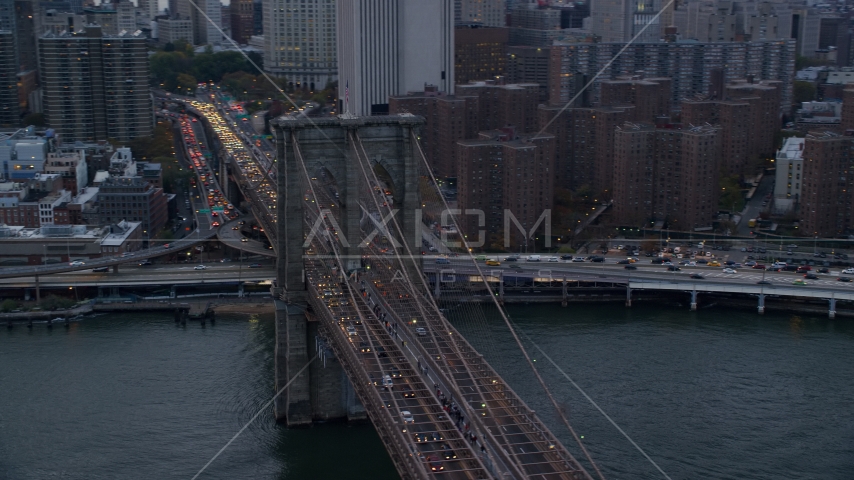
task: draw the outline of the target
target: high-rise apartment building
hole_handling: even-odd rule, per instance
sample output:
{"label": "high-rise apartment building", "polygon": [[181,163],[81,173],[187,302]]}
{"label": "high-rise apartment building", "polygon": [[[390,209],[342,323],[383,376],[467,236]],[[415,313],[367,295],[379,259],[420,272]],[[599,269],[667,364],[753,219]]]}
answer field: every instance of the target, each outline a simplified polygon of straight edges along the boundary
{"label": "high-rise apartment building", "polygon": [[539,128],[555,136],[555,188],[577,191],[586,189],[598,198],[608,199],[612,196],[614,161],[614,133],[616,126],[623,124],[630,116],[629,112],[633,107],[612,108],[608,107],[592,108],[568,108],[539,106]]}
{"label": "high-rise apartment building", "polygon": [[756,80],[777,80],[781,81],[780,94],[780,113],[788,112],[792,103],[795,54],[795,41],[781,41],[700,43],[696,42],[631,43],[620,56],[616,56],[626,43],[557,44],[551,48],[551,60],[549,74],[549,102],[554,105],[566,105],[586,82],[578,82],[579,76],[591,78],[604,68],[602,75],[591,85],[589,95],[593,104],[599,104],[601,81],[626,76],[632,76],[642,72],[645,77],[665,77],[671,79],[671,104],[677,106],[682,99],[709,92],[710,87],[716,80],[712,72],[721,72],[720,81],[728,83],[748,78],[752,75]]}
{"label": "high-rise apartment building", "polygon": [[[312,90],[324,88],[328,82],[335,80],[338,66],[337,60],[336,25],[336,3],[328,0],[310,0],[300,3],[288,0],[271,0],[263,2],[264,40],[264,69],[274,75],[286,77],[295,87]],[[375,33],[390,35],[390,31]],[[377,4],[377,13],[382,8]]]}
{"label": "high-rise apartment building", "polygon": [[847,88],[843,90],[843,99],[841,117],[841,128],[843,133],[847,134],[851,131],[854,131],[854,88]]}
{"label": "high-rise apartment building", "polygon": [[[423,90],[425,84],[435,85],[446,94],[454,94],[454,0],[337,0],[338,28],[337,32],[339,93],[342,111],[358,115],[382,114],[388,112],[388,96]],[[271,33],[265,27],[265,40]]]}
{"label": "high-rise apartment building", "polygon": [[6,30],[0,30],[0,126],[7,127],[18,126],[20,119],[20,114],[18,94],[17,79],[18,70],[17,66],[16,43],[15,36],[12,31]]}
{"label": "high-rise apartment building", "polygon": [[677,7],[673,13],[673,22],[682,38],[695,40],[703,42],[781,40],[793,39],[792,33],[793,11],[790,4],[783,2],[772,2],[752,0],[701,0],[683,3]]}
{"label": "high-rise apartment building", "polygon": [[158,41],[160,45],[164,45],[168,43],[174,43],[179,40],[183,40],[192,45],[194,37],[193,32],[193,25],[191,19],[179,18],[165,18],[157,20],[158,32]]}
{"label": "high-rise apartment building", "polygon": [[660,18],[656,16],[662,5],[662,0],[593,0],[590,7],[590,29],[592,33],[600,38],[602,42],[628,42],[637,37],[636,42],[657,42],[662,34],[659,23]]}
{"label": "high-rise apartment building", "polygon": [[102,35],[100,27],[90,26],[80,33],[46,34],[39,39],[40,61],[46,121],[67,141],[90,141],[111,139],[128,140],[138,137],[151,135],[153,128],[152,106],[149,85],[149,68],[146,38],[140,34]]}
{"label": "high-rise apartment building", "polygon": [[14,0],[15,16],[15,28],[14,33],[16,37],[16,42],[18,58],[19,72],[37,71],[38,67],[38,63],[36,45],[36,40],[34,2],[30,0]]}
{"label": "high-rise apartment building", "polygon": [[455,27],[455,67],[454,71],[455,79],[454,83],[458,85],[481,80],[494,79],[505,74],[505,65],[507,58],[508,28],[490,28],[468,25]]}
{"label": "high-rise apartment building", "polygon": [[665,221],[671,229],[689,230],[710,226],[717,210],[720,193],[718,185],[720,152],[718,129],[710,126],[699,126],[682,129],[672,128],[656,128],[647,124],[627,123],[616,128],[614,139],[614,188],[613,197],[616,222],[621,225],[636,226],[658,221]]}
{"label": "high-rise apartment building", "polygon": [[[515,222],[528,234],[546,212],[553,208],[554,186],[553,170],[554,156],[554,136],[547,134],[536,136],[517,136],[513,128],[504,128],[496,131],[480,132],[480,139],[462,140],[457,143],[459,161],[458,194],[459,208],[468,213],[462,216],[461,226],[470,242],[482,241],[486,244],[502,248],[507,240],[512,248],[525,245],[526,241]],[[510,237],[505,239],[504,235],[505,221],[510,227]],[[538,227],[542,233],[545,227],[541,222]],[[514,221],[507,214],[512,214]]]}
{"label": "high-rise apartment building", "polygon": [[601,82],[601,90],[600,105],[607,107],[624,107],[629,106],[634,107],[627,110],[629,114],[628,121],[654,123],[657,117],[669,117],[671,110],[671,80],[667,78],[653,78],[643,79],[639,77],[611,80],[605,80]]}
{"label": "high-rise apartment building", "polygon": [[852,138],[828,132],[811,132],[806,136],[803,154],[803,175],[802,192],[799,211],[801,219],[800,231],[804,235],[826,237],[832,237],[847,233],[854,223],[854,177],[850,170],[854,145]]}
{"label": "high-rise apartment building", "polygon": [[506,23],[505,18],[506,4],[505,0],[454,0],[454,17],[455,23],[471,24],[474,23],[489,27],[504,27]]}
{"label": "high-rise apartment building", "polygon": [[238,44],[248,44],[250,38],[254,33],[254,4],[253,0],[234,0],[231,4],[230,16],[231,36]]}
{"label": "high-rise apartment building", "polygon": [[423,148],[428,161],[437,177],[458,177],[464,174],[457,171],[458,162],[456,144],[459,140],[476,138],[480,131],[512,127],[519,132],[536,132],[537,122],[538,87],[532,84],[506,85],[493,81],[458,85],[456,95],[446,95],[435,86],[427,86],[424,91],[389,97],[389,110],[391,114],[410,113],[422,116],[426,119],[422,141]]}

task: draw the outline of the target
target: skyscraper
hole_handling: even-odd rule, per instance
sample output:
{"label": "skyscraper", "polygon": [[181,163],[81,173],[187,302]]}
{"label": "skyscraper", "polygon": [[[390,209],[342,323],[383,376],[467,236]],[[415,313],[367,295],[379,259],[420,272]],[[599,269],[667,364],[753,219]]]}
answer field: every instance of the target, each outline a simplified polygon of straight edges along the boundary
{"label": "skyscraper", "polygon": [[122,34],[115,36],[103,36],[99,26],[87,26],[83,33],[46,34],[39,39],[40,65],[46,120],[66,141],[91,141],[111,139],[126,140],[141,136],[151,136],[153,126],[146,38],[140,34]]}
{"label": "skyscraper", "polygon": [[[138,9],[143,16],[144,16],[146,20],[151,20],[155,18],[159,12],[158,0],[138,0]],[[174,16],[174,12],[168,12]]]}
{"label": "skyscraper", "polygon": [[15,39],[13,33],[8,30],[0,30],[0,126],[17,126],[19,122],[19,117],[20,113],[19,108],[17,83],[16,52]]}
{"label": "skyscraper", "polygon": [[[454,5],[452,0],[338,0],[338,54],[339,98],[342,110],[358,115],[382,114],[388,112],[388,96],[423,90],[425,84],[435,85],[442,91],[452,95],[454,88]],[[265,38],[270,34],[265,27]]]}
{"label": "skyscraper", "polygon": [[247,44],[250,38],[253,34],[254,26],[254,5],[253,0],[234,0],[231,4],[230,18],[231,32],[231,36],[238,44]]}
{"label": "skyscraper", "polygon": [[337,69],[336,32],[336,6],[334,2],[323,0],[309,0],[299,3],[288,0],[271,0],[263,2],[264,42],[264,67],[266,71],[275,75],[286,77],[296,88],[323,89],[326,83],[335,79]]}
{"label": "skyscraper", "polygon": [[656,15],[661,7],[661,0],[597,0],[592,2],[590,12],[592,33],[601,37],[601,42],[627,42],[631,40],[648,24],[650,24],[636,40],[640,42],[657,42],[660,36],[659,19]]}
{"label": "skyscraper", "polygon": [[476,23],[488,27],[504,27],[506,23],[505,18],[506,4],[505,0],[455,0],[455,22],[467,24]]}

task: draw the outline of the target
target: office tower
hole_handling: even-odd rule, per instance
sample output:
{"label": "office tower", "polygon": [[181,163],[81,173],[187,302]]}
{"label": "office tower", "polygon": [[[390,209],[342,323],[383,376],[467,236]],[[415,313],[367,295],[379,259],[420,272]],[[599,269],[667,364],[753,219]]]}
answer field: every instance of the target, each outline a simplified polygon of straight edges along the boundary
{"label": "office tower", "polygon": [[505,20],[506,2],[503,0],[455,0],[454,5],[455,23],[470,24],[474,23],[489,27],[504,27],[506,23]]}
{"label": "office tower", "polygon": [[508,46],[505,67],[505,75],[507,83],[534,83],[540,85],[540,100],[544,102],[548,100],[550,49],[548,48],[517,46]]}
{"label": "office tower", "polygon": [[0,30],[0,126],[7,127],[18,126],[20,119],[20,114],[17,81],[17,61],[15,39],[12,31],[6,30]]}
{"label": "office tower", "polygon": [[[144,18],[144,20],[153,20],[159,13],[159,9],[158,0],[138,0],[138,9],[140,13]],[[174,12],[169,11],[170,15],[174,14]]]}
{"label": "office tower", "polygon": [[33,0],[15,0],[14,4],[15,12],[15,31],[18,60],[19,72],[37,71],[38,67],[38,63],[36,49],[36,41],[35,20]]}
{"label": "office tower", "polygon": [[788,112],[792,103],[795,54],[795,40],[782,41],[742,42],[680,42],[632,43],[609,66],[608,64],[625,45],[625,43],[557,44],[551,48],[551,60],[549,74],[549,102],[554,105],[563,105],[570,101],[586,82],[578,82],[578,76],[591,77],[608,65],[600,77],[591,86],[588,93],[593,104],[598,104],[600,100],[601,81],[641,73],[646,77],[665,77],[671,79],[671,104],[677,106],[682,99],[709,92],[711,86],[716,82],[713,72],[722,70],[724,83],[747,78],[751,75],[758,81],[780,80],[780,113]]}
{"label": "office tower", "polygon": [[263,35],[264,30],[263,23],[263,6],[262,1],[258,0],[253,0],[253,35]]}
{"label": "office tower", "polygon": [[177,0],[175,6],[176,10],[176,14],[170,14],[174,18],[188,19],[192,21],[193,31],[193,37],[192,42],[194,45],[217,44],[222,43],[222,35],[220,32],[222,25],[222,12],[220,0],[194,0],[195,6],[188,0]]}
{"label": "office tower", "polygon": [[40,63],[46,120],[61,136],[64,141],[90,141],[111,139],[126,140],[142,136],[150,136],[153,130],[152,111],[149,84],[149,69],[146,40],[141,34],[102,35],[100,27],[90,26],[80,33],[46,34],[39,39]]}
{"label": "office tower", "polygon": [[833,237],[847,232],[851,227],[854,220],[854,175],[851,175],[850,166],[852,159],[852,138],[828,132],[811,132],[806,136],[803,154],[803,180],[801,188],[802,192],[799,212],[801,217],[800,231],[802,235],[825,237]]}
{"label": "office tower", "polygon": [[[440,91],[454,94],[454,6],[452,0],[337,0],[338,28],[337,34],[338,56],[339,98],[342,110],[357,115],[383,114],[388,112],[388,96],[423,90],[425,84],[436,85]],[[265,39],[271,34],[265,27]]]}
{"label": "office tower", "polygon": [[234,0],[231,4],[230,18],[231,32],[231,38],[239,44],[248,44],[250,38],[254,33],[254,4],[253,0]]}
{"label": "office tower", "polygon": [[464,84],[473,81],[492,79],[505,74],[505,65],[507,57],[508,28],[486,28],[467,25],[455,27],[455,46],[455,85]]}
{"label": "office tower", "polygon": [[117,223],[123,220],[142,222],[143,240],[153,237],[163,229],[168,221],[167,198],[162,189],[157,187],[140,176],[131,177],[110,177],[99,186],[99,218],[101,224]]}
{"label": "office tower", "polygon": [[182,39],[192,45],[194,39],[193,32],[193,25],[191,19],[179,18],[167,18],[157,20],[158,30],[158,41],[160,45],[165,45],[168,43],[174,43]]}
{"label": "office tower", "polygon": [[[295,87],[313,90],[324,88],[328,82],[335,80],[338,66],[336,36],[336,6],[334,2],[323,0],[309,0],[301,3],[291,2],[287,0],[272,0],[264,2],[263,20],[264,24],[264,69],[273,75],[286,77]],[[372,10],[371,17],[381,14]],[[377,9],[381,9],[382,1],[376,4]],[[387,36],[391,32],[382,32]],[[343,85],[339,90],[343,93]]]}
{"label": "office tower", "polygon": [[657,42],[660,37],[659,19],[656,15],[661,7],[661,0],[592,0],[590,10],[590,28],[593,34],[601,38],[601,42],[627,42],[636,37],[638,42]]}

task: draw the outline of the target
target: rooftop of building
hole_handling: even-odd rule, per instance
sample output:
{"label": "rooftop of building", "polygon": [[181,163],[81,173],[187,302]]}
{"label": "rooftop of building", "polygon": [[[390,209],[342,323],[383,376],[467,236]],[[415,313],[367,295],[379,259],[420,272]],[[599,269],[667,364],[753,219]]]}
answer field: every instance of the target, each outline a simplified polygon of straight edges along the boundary
{"label": "rooftop of building", "polygon": [[787,138],[782,147],[776,154],[776,159],[802,159],[803,149],[805,142],[805,138],[795,137]]}
{"label": "rooftop of building", "polygon": [[116,225],[111,225],[106,229],[109,233],[102,238],[101,243],[102,246],[120,246],[133,234],[135,230],[140,229],[142,224],[141,222],[130,222],[123,220]]}

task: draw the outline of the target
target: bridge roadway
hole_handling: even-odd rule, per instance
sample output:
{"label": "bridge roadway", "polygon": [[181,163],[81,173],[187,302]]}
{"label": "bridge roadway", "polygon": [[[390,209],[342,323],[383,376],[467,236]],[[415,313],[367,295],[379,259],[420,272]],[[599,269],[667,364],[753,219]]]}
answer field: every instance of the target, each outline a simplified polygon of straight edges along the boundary
{"label": "bridge roadway", "polygon": [[38,276],[67,272],[89,270],[94,268],[108,266],[116,267],[123,264],[134,263],[147,259],[180,252],[211,239],[216,236],[216,230],[212,229],[204,230],[198,229],[186,237],[168,243],[168,247],[156,246],[129,253],[125,256],[114,256],[97,258],[85,260],[84,265],[73,266],[67,263],[33,266],[5,266],[0,269],[0,279],[21,277]]}
{"label": "bridge roadway", "polygon": [[[97,286],[172,285],[225,284],[231,283],[269,281],[275,278],[275,269],[271,266],[263,266],[259,268],[249,268],[247,264],[232,263],[207,264],[207,270],[195,270],[193,264],[142,266],[135,266],[119,272],[105,272],[101,273],[76,271],[61,273],[38,279],[40,287]],[[35,276],[0,279],[0,288],[30,288],[35,286]]]}
{"label": "bridge roadway", "polygon": [[[481,264],[482,271],[488,276],[490,281],[497,282],[499,277],[529,277],[538,282],[572,280],[620,284],[633,289],[645,289],[741,293],[759,295],[772,295],[847,300],[854,300],[854,282],[841,282],[836,280],[841,273],[838,269],[826,274],[818,274],[819,280],[806,280],[804,285],[794,285],[795,280],[803,280],[803,274],[791,272],[768,272],[750,269],[740,269],[735,273],[724,273],[721,267],[683,267],[677,272],[667,271],[665,266],[635,263],[637,270],[626,270],[623,265],[595,263],[557,262],[502,262],[500,267],[491,267]],[[479,275],[469,261],[452,259],[450,264],[425,263],[424,272],[434,274],[440,270],[449,283],[454,281],[454,275]],[[701,274],[703,279],[691,279],[692,274]],[[762,280],[770,283],[759,284]]]}
{"label": "bridge roadway", "polygon": [[[351,381],[357,394],[385,445],[402,478],[427,478],[431,473],[441,478],[458,479],[474,479],[491,477],[470,443],[465,440],[420,372],[413,367],[392,335],[379,321],[371,306],[345,282],[340,283],[329,267],[330,262],[308,259],[305,263],[307,281],[313,318],[321,322],[320,333],[325,336]],[[403,411],[411,413],[412,423],[404,423]],[[394,385],[386,387],[383,383],[387,374]]]}

